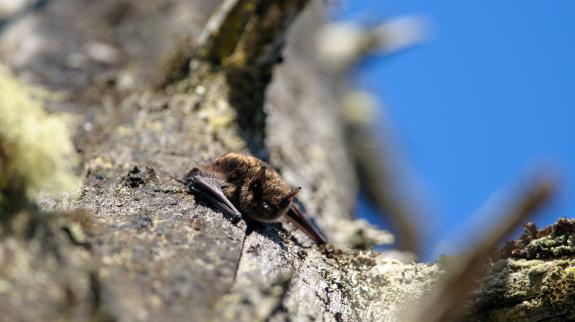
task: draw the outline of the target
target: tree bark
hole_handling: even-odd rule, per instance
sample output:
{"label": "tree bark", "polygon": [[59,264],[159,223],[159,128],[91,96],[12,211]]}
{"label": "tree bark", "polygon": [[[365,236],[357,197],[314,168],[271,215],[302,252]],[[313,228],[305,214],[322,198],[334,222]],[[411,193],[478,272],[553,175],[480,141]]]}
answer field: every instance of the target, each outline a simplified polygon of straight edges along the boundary
{"label": "tree bark", "polygon": [[[337,95],[313,57],[313,31],[322,24],[322,3],[311,2],[284,38],[285,29],[306,1],[289,0],[275,9],[265,5],[242,23],[234,47],[216,58],[193,48],[208,48],[204,36],[207,17],[217,9],[213,1],[125,1],[51,0],[4,25],[0,38],[0,58],[18,74],[32,82],[66,93],[64,101],[48,103],[48,110],[75,114],[79,125],[74,141],[82,156],[83,189],[79,200],[72,201],[42,197],[39,205],[44,212],[60,213],[30,237],[4,236],[0,256],[0,309],[9,320],[196,321],[400,321],[403,312],[418,307],[427,293],[441,286],[440,279],[454,261],[449,259],[430,264],[406,263],[391,257],[392,253],[357,249],[389,235],[351,218],[356,192],[356,177],[346,147],[338,112]],[[249,151],[269,159],[290,184],[303,187],[298,200],[323,229],[333,245],[318,247],[286,224],[258,224],[232,221],[186,194],[174,179],[194,167],[229,151]],[[571,304],[573,296],[572,258],[538,260],[503,259],[491,265],[490,272],[473,295],[465,312],[470,321],[557,321],[575,318]],[[286,24],[269,28],[273,19],[285,19]],[[272,10],[294,9],[287,18]]]}

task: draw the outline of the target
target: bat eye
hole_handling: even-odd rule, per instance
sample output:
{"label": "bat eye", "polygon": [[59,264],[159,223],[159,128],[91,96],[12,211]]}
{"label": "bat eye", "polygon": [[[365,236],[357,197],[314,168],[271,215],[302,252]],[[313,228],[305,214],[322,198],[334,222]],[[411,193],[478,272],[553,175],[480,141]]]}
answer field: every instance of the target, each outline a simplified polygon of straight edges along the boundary
{"label": "bat eye", "polygon": [[268,211],[271,209],[269,203],[268,203],[264,201],[263,200],[262,205],[263,210]]}

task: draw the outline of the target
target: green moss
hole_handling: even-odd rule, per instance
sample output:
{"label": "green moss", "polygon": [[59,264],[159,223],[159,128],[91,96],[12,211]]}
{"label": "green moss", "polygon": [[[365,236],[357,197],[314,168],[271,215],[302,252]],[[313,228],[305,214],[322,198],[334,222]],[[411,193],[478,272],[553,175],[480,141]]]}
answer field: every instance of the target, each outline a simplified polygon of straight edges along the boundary
{"label": "green moss", "polygon": [[71,118],[60,115],[50,115],[42,108],[39,96],[46,95],[39,90],[27,85],[11,76],[5,69],[0,66],[0,209],[8,207],[14,208],[19,199],[34,200],[36,195],[39,191],[58,193],[62,192],[73,193],[79,185],[79,180],[72,172],[77,163],[78,159],[71,141],[68,126]]}
{"label": "green moss", "polygon": [[561,258],[566,258],[575,255],[575,220],[563,218],[561,218],[554,224],[539,230],[533,223],[525,224],[525,231],[519,239],[507,242],[503,248],[499,253],[499,258],[515,258],[538,259]]}

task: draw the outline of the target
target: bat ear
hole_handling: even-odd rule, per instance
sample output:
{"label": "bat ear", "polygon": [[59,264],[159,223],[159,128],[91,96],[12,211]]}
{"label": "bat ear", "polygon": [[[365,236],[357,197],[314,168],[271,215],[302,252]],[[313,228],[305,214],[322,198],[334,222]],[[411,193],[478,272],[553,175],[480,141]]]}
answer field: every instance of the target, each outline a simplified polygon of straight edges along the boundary
{"label": "bat ear", "polygon": [[261,166],[258,172],[258,173],[257,177],[261,185],[264,186],[265,184],[265,178],[266,168],[265,166]]}
{"label": "bat ear", "polygon": [[290,200],[297,195],[297,194],[301,189],[301,187],[299,187],[292,189],[292,190],[285,198]]}

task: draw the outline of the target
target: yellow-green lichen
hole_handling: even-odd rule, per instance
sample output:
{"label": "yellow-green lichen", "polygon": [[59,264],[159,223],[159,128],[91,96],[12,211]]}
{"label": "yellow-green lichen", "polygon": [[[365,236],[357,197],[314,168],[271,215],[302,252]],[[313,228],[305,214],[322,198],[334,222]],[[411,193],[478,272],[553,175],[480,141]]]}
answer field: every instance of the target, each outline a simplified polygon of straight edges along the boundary
{"label": "yellow-green lichen", "polygon": [[18,202],[15,198],[20,197],[31,201],[39,191],[58,193],[62,192],[73,193],[79,187],[79,179],[72,173],[73,169],[77,164],[78,158],[70,138],[70,133],[67,125],[71,119],[62,115],[50,115],[44,110],[38,97],[42,92],[14,78],[7,70],[0,66],[0,209],[9,204]]}

